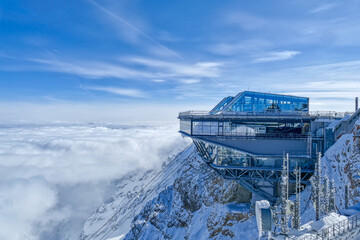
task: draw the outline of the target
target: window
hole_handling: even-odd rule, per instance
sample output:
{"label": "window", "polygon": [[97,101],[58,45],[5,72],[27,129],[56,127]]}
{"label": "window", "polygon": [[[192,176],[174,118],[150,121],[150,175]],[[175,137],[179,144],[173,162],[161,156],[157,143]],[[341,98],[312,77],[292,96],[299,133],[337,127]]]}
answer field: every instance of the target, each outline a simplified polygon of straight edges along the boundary
{"label": "window", "polygon": [[191,121],[189,120],[181,120],[180,123],[180,131],[184,132],[188,134],[191,134]]}
{"label": "window", "polygon": [[238,96],[236,101],[226,108],[227,111],[251,112],[255,111],[256,112],[263,112],[269,110],[284,111],[307,112],[309,107],[308,102],[310,101],[306,98],[291,96],[272,94],[259,93],[253,92],[245,92]]}

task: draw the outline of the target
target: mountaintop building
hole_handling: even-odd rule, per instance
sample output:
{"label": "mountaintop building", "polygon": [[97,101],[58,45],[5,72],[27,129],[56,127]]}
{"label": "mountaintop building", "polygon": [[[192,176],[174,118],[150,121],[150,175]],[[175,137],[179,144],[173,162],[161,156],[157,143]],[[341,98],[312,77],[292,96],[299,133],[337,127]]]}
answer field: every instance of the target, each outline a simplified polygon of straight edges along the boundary
{"label": "mountaintop building", "polygon": [[302,184],[308,184],[309,179],[314,171],[314,166],[317,152],[324,152],[335,143],[340,136],[352,129],[360,114],[359,109],[355,113],[345,112],[309,112],[309,98],[287,95],[245,91],[233,96],[224,97],[211,111],[189,111],[179,113],[180,125],[180,133],[193,139],[194,144],[202,157],[209,165],[225,178],[236,180],[244,187],[250,191],[263,197],[274,203],[277,198],[284,154],[289,154],[290,160],[289,165],[290,169],[289,182],[295,182],[295,176],[291,173],[295,166],[301,167],[302,177]]}

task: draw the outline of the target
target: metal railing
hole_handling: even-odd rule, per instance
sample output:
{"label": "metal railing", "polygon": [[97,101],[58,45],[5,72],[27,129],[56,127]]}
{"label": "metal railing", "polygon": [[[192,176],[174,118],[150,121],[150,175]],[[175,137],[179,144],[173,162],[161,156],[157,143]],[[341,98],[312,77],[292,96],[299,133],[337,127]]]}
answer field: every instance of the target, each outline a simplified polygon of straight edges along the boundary
{"label": "metal railing", "polygon": [[351,115],[355,112],[344,112],[328,111],[311,111],[309,112],[310,116],[321,117],[339,118],[342,118],[348,115]]}
{"label": "metal railing", "polygon": [[226,132],[228,131],[221,132],[215,131],[217,132],[203,131],[194,131],[194,129],[192,135],[197,136],[223,136],[228,137],[228,136],[232,137],[249,138],[269,138],[290,139],[305,139],[309,138],[309,134],[304,134],[284,133],[267,133],[237,132]]}
{"label": "metal railing", "polygon": [[316,111],[304,112],[282,111],[284,112],[278,111],[274,111],[252,112],[216,112],[210,113],[209,111],[197,110],[192,110],[190,111],[180,112],[178,117],[183,117],[202,116],[206,117],[206,116],[210,117],[211,116],[265,116],[278,116],[280,115],[285,116],[289,115],[290,116],[306,116],[319,117],[338,118],[342,118],[346,116],[346,115],[350,115],[354,113],[352,112],[346,112],[324,111]]}
{"label": "metal railing", "polygon": [[302,240],[329,240],[343,235],[357,228],[360,228],[360,214],[356,214],[356,215],[351,216],[344,220],[334,224],[326,228],[322,229],[316,233],[302,237],[298,237],[295,239]]}
{"label": "metal railing", "polygon": [[187,111],[181,112],[179,113],[179,117],[184,116],[197,116],[206,115],[210,115],[209,111],[197,110],[190,110],[192,111]]}

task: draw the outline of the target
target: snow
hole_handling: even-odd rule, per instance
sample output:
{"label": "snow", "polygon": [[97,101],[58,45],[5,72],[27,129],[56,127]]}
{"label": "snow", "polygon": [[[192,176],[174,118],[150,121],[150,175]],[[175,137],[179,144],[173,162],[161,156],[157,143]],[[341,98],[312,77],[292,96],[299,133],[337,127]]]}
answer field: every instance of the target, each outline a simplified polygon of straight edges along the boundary
{"label": "snow", "polygon": [[[317,232],[321,231],[323,229],[330,227],[335,224],[343,221],[347,219],[347,217],[333,212],[328,215],[323,217],[323,218],[318,221],[311,221],[301,226],[299,230],[293,229],[292,228],[289,234],[290,235],[291,235],[290,239],[297,239],[300,237],[313,236],[315,237]],[[278,239],[280,238],[275,238]]]}
{"label": "snow", "polygon": [[[223,179],[208,166],[203,161],[198,155],[193,145],[180,154],[177,160],[172,164],[165,165],[160,175],[159,180],[151,184],[150,190],[140,194],[139,201],[130,204],[128,208],[119,214],[114,223],[118,223],[118,230],[107,238],[115,237],[126,233],[125,239],[182,239],[186,238],[190,240],[215,239],[257,239],[257,230],[255,217],[250,211],[250,205],[241,203],[238,192],[240,187],[237,183]],[[153,176],[160,173],[150,172],[146,178],[139,179],[145,173],[139,172],[131,176],[133,182],[129,182],[129,177],[119,181],[119,190],[109,202],[98,209],[85,225],[82,239],[86,239],[104,223],[117,209],[121,209],[129,198],[123,196],[127,194],[133,195],[140,190],[131,192],[131,188],[145,184]],[[128,213],[132,213],[126,218],[126,222],[118,221]],[[129,225],[132,219],[131,230]]]}
{"label": "snow", "polygon": [[328,126],[327,127],[327,128],[331,128],[331,129],[337,126],[337,124],[342,120],[332,120]]}
{"label": "snow", "polygon": [[124,235],[124,234],[117,237],[111,238],[106,239],[108,240],[121,240],[126,236]]}
{"label": "snow", "polygon": [[[141,172],[134,173],[131,178],[127,178],[119,181],[119,189],[111,201],[101,207],[87,223],[84,229],[85,236],[90,234],[119,208],[122,208],[129,199],[140,192],[140,188],[155,175],[160,174],[160,178],[152,184],[148,190],[140,193],[139,199],[122,212],[115,222],[119,223],[117,231],[113,233],[112,237],[119,236],[124,240],[143,239],[187,239],[191,240],[214,239],[258,239],[259,221],[250,210],[249,204],[239,202],[235,195],[239,184],[223,179],[203,162],[196,152],[195,147],[191,146],[181,153],[176,164],[164,165],[163,172],[151,171],[147,173]],[[290,239],[297,239],[301,237],[314,235],[316,232],[347,219],[347,217],[341,214],[352,215],[358,213],[359,205],[345,210],[344,198],[344,187],[347,183],[350,187],[350,206],[359,203],[360,197],[359,181],[354,178],[360,165],[360,154],[355,141],[353,133],[343,135],[323,156],[321,165],[322,173],[335,181],[336,195],[336,205],[339,213],[334,212],[322,217],[320,221],[314,221],[315,215],[312,198],[312,186],[307,186],[301,193],[301,221],[303,225],[299,230],[292,229],[290,233]],[[255,211],[259,212],[260,208],[269,207],[268,203],[260,199],[256,203]],[[123,216],[127,216],[124,222],[117,222]],[[356,126],[360,126],[359,119]],[[292,201],[294,196],[289,196]],[[257,201],[254,197],[251,201]],[[120,237],[111,239],[118,240]]]}
{"label": "snow", "polygon": [[130,229],[132,219],[136,216],[146,203],[159,194],[163,190],[167,188],[169,184],[173,180],[176,175],[173,174],[175,170],[179,168],[188,157],[194,152],[194,147],[187,148],[178,155],[181,159],[173,158],[179,161],[171,161],[172,159],[165,163],[164,164],[162,169],[146,170],[139,170],[131,173],[116,182],[117,190],[111,198],[96,210],[94,214],[88,219],[84,225],[83,231],[81,239],[88,239],[102,226],[115,215],[112,221],[112,224],[108,224],[98,233],[101,235],[105,234],[110,229],[116,225],[116,231],[114,231],[107,237],[113,237],[126,234]]}
{"label": "snow", "polygon": [[267,200],[263,200],[261,201],[256,201],[255,208],[256,220],[259,233],[259,239],[262,235],[262,222],[261,209],[266,209],[270,208],[270,204]]}

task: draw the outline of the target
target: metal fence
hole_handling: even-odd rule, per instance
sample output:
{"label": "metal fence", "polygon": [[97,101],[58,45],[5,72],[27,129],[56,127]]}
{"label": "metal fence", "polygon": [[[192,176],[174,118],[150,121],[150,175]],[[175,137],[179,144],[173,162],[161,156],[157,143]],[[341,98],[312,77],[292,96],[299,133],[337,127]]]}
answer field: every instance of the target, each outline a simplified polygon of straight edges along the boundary
{"label": "metal fence", "polygon": [[328,111],[311,111],[308,113],[312,116],[319,117],[323,117],[338,118],[342,118],[348,115],[351,115],[355,112],[344,112]]}
{"label": "metal fence", "polygon": [[344,220],[340,222],[334,224],[328,227],[310,235],[305,236],[296,238],[296,239],[301,240],[329,240],[334,239],[352,231],[352,230],[360,228],[360,214],[356,214],[356,215],[351,216]]}
{"label": "metal fence", "polygon": [[347,115],[351,115],[355,112],[346,112],[324,111],[315,111],[305,112],[285,111],[281,112],[281,111],[276,112],[278,111],[271,112],[273,111],[255,112],[230,112],[232,111],[226,112],[216,112],[210,113],[209,111],[195,110],[190,110],[192,111],[181,112],[179,113],[179,117],[190,116],[255,116],[260,115],[258,116],[267,115],[271,116],[274,115],[297,115],[299,116],[308,115],[316,117],[342,118]]}

